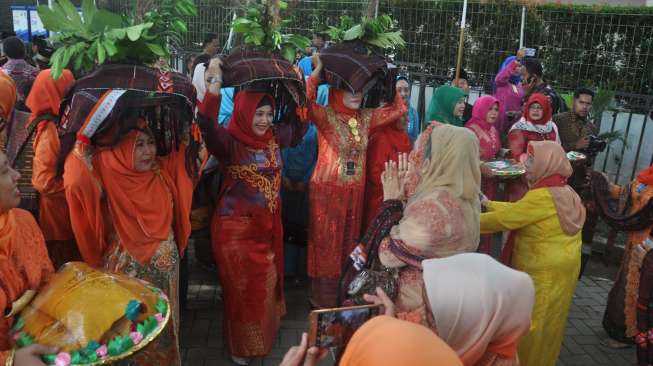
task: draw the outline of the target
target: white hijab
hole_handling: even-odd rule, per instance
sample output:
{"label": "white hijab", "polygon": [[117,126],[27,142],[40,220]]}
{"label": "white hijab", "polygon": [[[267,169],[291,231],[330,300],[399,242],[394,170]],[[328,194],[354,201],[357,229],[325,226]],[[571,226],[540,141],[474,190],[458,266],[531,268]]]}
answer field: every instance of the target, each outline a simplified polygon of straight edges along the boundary
{"label": "white hijab", "polygon": [[515,356],[518,339],[529,331],[535,296],[533,281],[526,273],[520,272],[503,265],[488,255],[475,253],[464,253],[440,259],[430,259],[422,262],[424,280],[426,291],[435,322],[437,333],[446,343],[456,351],[465,365],[475,365],[488,351],[508,359]]}

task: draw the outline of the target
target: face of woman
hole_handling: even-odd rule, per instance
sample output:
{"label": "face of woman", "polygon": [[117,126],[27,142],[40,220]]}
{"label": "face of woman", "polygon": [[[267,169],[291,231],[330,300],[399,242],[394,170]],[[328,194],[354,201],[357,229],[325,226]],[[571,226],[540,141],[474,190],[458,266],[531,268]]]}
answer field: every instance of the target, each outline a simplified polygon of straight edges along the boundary
{"label": "face of woman", "polygon": [[156,146],[153,137],[146,133],[139,131],[136,140],[134,154],[134,169],[139,172],[151,171],[154,167],[156,155]]}
{"label": "face of woman", "polygon": [[532,121],[538,121],[543,118],[544,113],[542,105],[538,103],[534,103],[530,105],[529,110],[529,116]]}
{"label": "face of woman", "polygon": [[357,93],[353,94],[349,92],[345,91],[344,94],[343,99],[343,103],[347,108],[355,110],[359,110],[362,103],[362,93]]}
{"label": "face of woman", "polygon": [[526,172],[526,178],[529,183],[529,184],[533,184],[533,176],[534,156],[531,154],[527,154],[527,157],[525,163],[524,161],[524,165]]}
{"label": "face of woman", "polygon": [[255,135],[259,136],[263,136],[268,130],[271,127],[274,115],[273,114],[273,109],[271,105],[267,105],[257,108],[253,118],[252,125],[252,129]]}
{"label": "face of woman", "polygon": [[496,122],[498,118],[499,112],[498,104],[496,102],[490,109],[487,114],[486,117],[486,122],[492,124]]}
{"label": "face of woman", "polygon": [[460,98],[457,102],[454,108],[453,115],[457,117],[462,117],[464,113],[465,107],[465,102],[464,98]]}
{"label": "face of woman", "polygon": [[396,86],[396,90],[402,98],[406,101],[408,101],[410,97],[410,87],[407,81],[402,79],[402,80],[397,81]]}
{"label": "face of woman", "polygon": [[17,183],[20,176],[18,172],[12,169],[5,154],[0,152],[0,212],[6,212],[14,208],[18,207],[21,198],[20,193],[17,187]]}

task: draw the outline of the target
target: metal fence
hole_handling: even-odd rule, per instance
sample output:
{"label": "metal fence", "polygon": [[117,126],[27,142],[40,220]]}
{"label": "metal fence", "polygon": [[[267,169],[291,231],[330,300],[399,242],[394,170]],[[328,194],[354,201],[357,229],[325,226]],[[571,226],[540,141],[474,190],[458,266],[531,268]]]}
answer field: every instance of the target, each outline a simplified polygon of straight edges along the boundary
{"label": "metal fence", "polygon": [[[502,61],[517,51],[521,40],[526,47],[535,48],[545,67],[545,76],[556,89],[564,93],[581,85],[617,91],[616,106],[601,119],[601,131],[622,131],[626,139],[626,144],[616,143],[598,157],[596,167],[608,173],[615,181],[624,182],[633,178],[636,172],[653,163],[653,128],[651,124],[653,105],[653,8],[633,7],[599,7],[558,5],[522,6],[521,2],[505,0],[470,0],[467,13],[464,42],[463,67],[468,71],[474,94],[491,93],[491,83]],[[391,14],[405,34],[407,48],[396,51],[395,60],[416,82],[414,86],[416,107],[424,111],[432,88],[448,81],[455,66],[463,0],[380,0],[379,13]],[[289,7],[284,16],[292,19],[292,30],[307,35],[320,25],[336,24],[342,14],[358,18],[365,15],[369,0],[288,0]],[[216,32],[224,46],[229,38],[230,24],[235,14],[240,14],[245,0],[197,0],[199,16],[189,20],[189,33],[175,63],[179,64],[187,52],[198,52],[205,32]],[[109,6],[115,10],[128,10],[131,0],[108,1]],[[519,36],[523,24],[523,39]]]}
{"label": "metal fence", "polygon": [[[570,90],[580,85],[598,87],[638,94],[650,94],[653,90],[653,8],[639,7],[604,7],[544,5],[525,7],[523,45],[537,49],[537,56],[543,60],[546,77],[559,89]],[[390,14],[397,20],[407,42],[407,47],[397,52],[395,58],[409,71],[426,73],[436,80],[445,80],[450,77],[455,64],[463,0],[380,0],[379,12]],[[522,24],[522,4],[511,0],[477,1],[469,1],[466,21],[463,66],[469,72],[472,84],[487,91],[491,89],[491,82],[504,58],[514,54],[519,47]],[[307,35],[318,26],[337,23],[340,15],[349,15],[356,18],[364,15],[369,0],[288,0],[289,6],[284,16],[292,20],[292,30]],[[185,38],[184,52],[199,51],[203,36],[208,32],[217,32],[224,46],[229,36],[230,24],[235,14],[240,14],[246,0],[197,0],[200,16],[189,19],[189,32]],[[107,0],[108,5],[115,10],[128,10],[131,6],[131,0]]]}

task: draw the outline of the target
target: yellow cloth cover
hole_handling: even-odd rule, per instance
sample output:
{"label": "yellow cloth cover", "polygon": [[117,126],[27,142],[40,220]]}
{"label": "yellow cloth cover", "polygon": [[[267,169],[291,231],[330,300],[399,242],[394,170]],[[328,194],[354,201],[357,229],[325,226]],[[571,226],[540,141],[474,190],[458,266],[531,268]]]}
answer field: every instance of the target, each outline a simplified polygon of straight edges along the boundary
{"label": "yellow cloth cover", "polygon": [[564,234],[560,225],[554,202],[547,188],[530,190],[520,201],[512,203],[502,202],[489,202],[489,212],[481,214],[481,233],[486,234],[501,231],[516,230],[516,239],[512,266],[529,274],[534,282],[536,294],[535,305],[533,310],[531,331],[519,341],[518,353],[522,366],[552,366],[556,364],[564,336],[565,325],[580,269],[580,261],[582,240],[580,232],[573,236]]}
{"label": "yellow cloth cover", "polygon": [[142,282],[124,275],[102,272],[80,262],[73,262],[65,265],[38,294],[34,300],[21,312],[20,317],[25,322],[24,331],[33,337],[36,343],[57,347],[62,351],[70,352],[87,346],[90,341],[105,342],[118,335],[128,335],[131,322],[124,317],[127,306],[132,299],[142,303],[141,312],[135,321],[140,322],[157,311],[155,307],[159,297]]}

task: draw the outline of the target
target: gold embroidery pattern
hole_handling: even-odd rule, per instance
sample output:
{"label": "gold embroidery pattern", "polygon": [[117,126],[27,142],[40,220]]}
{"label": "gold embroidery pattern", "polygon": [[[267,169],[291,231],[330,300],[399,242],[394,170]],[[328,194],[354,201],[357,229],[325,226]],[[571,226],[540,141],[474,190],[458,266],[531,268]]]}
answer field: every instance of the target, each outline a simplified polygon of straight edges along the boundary
{"label": "gold embroidery pattern", "polygon": [[[371,123],[371,119],[373,110],[369,109],[364,109],[360,111],[357,126],[359,141],[355,139],[356,136],[351,132],[351,128],[348,122],[343,122],[333,108],[327,108],[327,115],[330,123],[334,128],[339,146],[339,151],[340,177],[341,181],[360,181],[363,175],[364,171],[369,130]],[[346,175],[347,168],[346,165],[347,161],[353,161],[355,165],[354,175]]]}
{"label": "gold embroidery pattern", "polygon": [[[267,201],[267,206],[270,212],[274,214],[277,210],[281,181],[281,175],[277,172],[271,180],[260,173],[257,164],[253,164],[228,166],[227,170],[234,179],[239,179],[243,180],[263,194]],[[274,168],[278,167],[277,161],[276,150],[278,146],[275,142],[271,142],[268,147],[269,151],[269,159],[266,160],[263,165],[264,168]]]}

